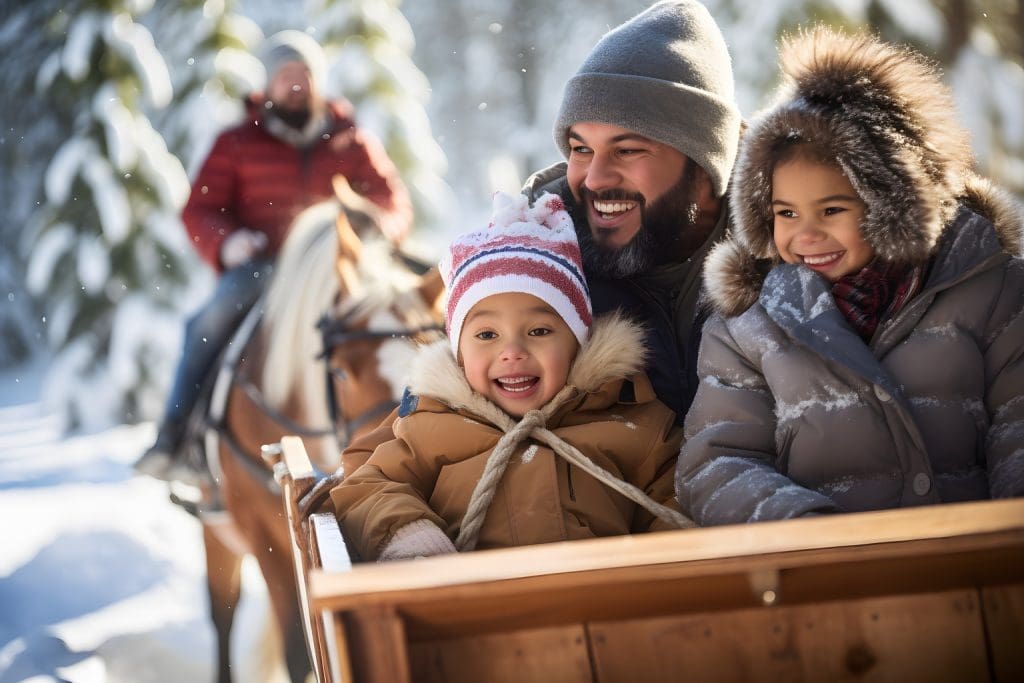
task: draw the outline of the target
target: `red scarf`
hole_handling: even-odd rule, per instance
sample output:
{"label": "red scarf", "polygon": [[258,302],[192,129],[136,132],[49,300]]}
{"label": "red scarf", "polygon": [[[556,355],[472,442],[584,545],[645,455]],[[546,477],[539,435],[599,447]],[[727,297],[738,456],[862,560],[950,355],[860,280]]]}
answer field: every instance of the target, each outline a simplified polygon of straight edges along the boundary
{"label": "red scarf", "polygon": [[881,262],[876,259],[857,273],[841,277],[832,285],[832,293],[839,309],[865,342],[871,340],[880,321],[897,313],[916,291],[920,283],[923,270],[922,266],[907,266]]}

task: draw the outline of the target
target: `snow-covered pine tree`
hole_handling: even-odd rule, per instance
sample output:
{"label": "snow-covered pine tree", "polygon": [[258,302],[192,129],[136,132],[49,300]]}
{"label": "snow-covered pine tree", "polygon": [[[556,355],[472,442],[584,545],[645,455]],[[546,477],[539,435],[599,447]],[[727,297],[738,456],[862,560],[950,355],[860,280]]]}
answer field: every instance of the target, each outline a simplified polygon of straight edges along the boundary
{"label": "snow-covered pine tree", "polygon": [[189,248],[176,215],[189,191],[185,172],[143,112],[143,106],[164,107],[173,94],[167,68],[148,31],[134,19],[150,7],[149,0],[79,0],[56,10],[43,29],[64,41],[42,64],[37,79],[38,92],[70,133],[48,164],[44,179],[44,200],[30,223],[28,286],[45,305],[46,339],[56,352],[44,396],[65,409],[70,426],[93,426],[157,415],[162,407],[162,392],[155,379],[171,375],[164,365],[177,358],[180,333],[174,308],[183,305],[180,260]]}
{"label": "snow-covered pine tree", "polygon": [[154,124],[163,135],[169,147],[184,164],[192,177],[198,169],[216,136],[227,128],[238,123],[244,115],[243,97],[262,87],[263,66],[253,53],[263,39],[263,32],[253,19],[236,12],[237,3],[232,0],[183,0],[158,6],[141,20],[151,28],[156,44],[168,62],[175,96],[172,105],[154,115]]}
{"label": "snow-covered pine tree", "polygon": [[777,0],[773,2],[747,2],[743,0],[706,0],[705,5],[720,27],[728,45],[732,57],[737,99],[744,117],[749,117],[767,104],[764,98],[779,83],[777,41],[780,36],[810,23],[825,23],[840,27],[855,28],[856,20],[851,18],[857,7],[865,4],[859,0],[843,3],[827,0]]}
{"label": "snow-covered pine tree", "polygon": [[438,226],[453,204],[451,190],[441,178],[447,168],[445,156],[433,136],[425,107],[430,91],[429,82],[411,59],[414,42],[412,30],[399,8],[397,0],[308,0],[307,7],[308,24],[316,30],[310,32],[324,47],[330,65],[326,88],[326,95],[342,96],[353,103],[358,123],[378,136],[408,187],[416,212],[416,230],[429,230]]}
{"label": "snow-covered pine tree", "polygon": [[770,3],[751,3],[740,0],[705,0],[705,4],[722,29],[732,52],[740,107],[748,117],[765,103],[763,98],[778,81],[776,38],[811,23],[825,23],[853,30],[869,30],[889,41],[911,45],[940,64],[953,91],[963,123],[971,132],[980,171],[1019,195],[1024,196],[1024,74],[1024,18],[1020,3],[961,0],[783,0]]}
{"label": "snow-covered pine tree", "polygon": [[529,174],[562,159],[552,137],[552,125],[557,115],[563,88],[603,34],[649,6],[642,0],[592,0],[583,7],[554,6],[546,0],[524,0],[515,4],[499,0],[462,0],[463,11],[474,31],[475,43],[467,65],[472,71],[471,80],[486,90],[477,106],[480,118],[505,116],[496,138],[504,146],[503,155],[515,168],[517,177],[502,179],[500,162],[490,180],[507,186],[488,188],[516,192]]}
{"label": "snow-covered pine tree", "polygon": [[0,367],[12,366],[24,361],[38,346],[42,336],[38,306],[24,286],[25,264],[19,253],[26,223],[34,211],[41,191],[45,160],[50,158],[66,134],[57,124],[56,118],[43,101],[35,96],[35,75],[38,64],[57,46],[55,38],[38,29],[60,5],[59,0],[41,0],[31,3],[15,3],[8,0],[0,0],[5,18],[0,24],[0,89],[5,95],[4,104],[0,109],[0,199],[5,218],[0,224]]}
{"label": "snow-covered pine tree", "polygon": [[[962,119],[972,133],[972,143],[982,171],[1024,199],[1024,2],[970,2],[966,0],[951,0],[941,3],[937,11],[942,31],[936,33],[929,46],[943,63]],[[901,30],[910,36],[917,22],[910,18],[900,24]],[[883,4],[895,14],[899,4],[890,0]]]}
{"label": "snow-covered pine tree", "polygon": [[510,3],[505,0],[417,0],[403,6],[418,39],[414,58],[430,78],[433,94],[428,108],[436,131],[451,163],[449,179],[458,197],[460,229],[486,221],[490,211],[490,196],[497,189],[516,193],[528,174],[562,159],[552,137],[552,126],[565,84],[604,32],[649,6],[649,0],[579,0],[557,3],[535,0]]}

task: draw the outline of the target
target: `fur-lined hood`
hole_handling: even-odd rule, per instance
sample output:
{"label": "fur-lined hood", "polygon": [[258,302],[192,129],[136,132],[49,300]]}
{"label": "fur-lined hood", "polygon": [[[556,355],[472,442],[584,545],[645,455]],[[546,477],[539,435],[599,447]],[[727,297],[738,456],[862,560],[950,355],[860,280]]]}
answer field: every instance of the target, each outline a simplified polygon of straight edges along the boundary
{"label": "fur-lined hood", "polygon": [[[596,392],[610,381],[627,379],[642,370],[646,354],[642,331],[639,326],[618,314],[614,313],[595,319],[586,342],[580,349],[570,369],[568,384],[578,390],[574,395]],[[413,361],[410,373],[409,389],[413,394],[437,399],[456,409],[464,409],[498,424],[508,419],[500,408],[470,388],[463,370],[459,366],[446,339],[422,347]],[[549,416],[561,406],[549,404],[541,409]]]}
{"label": "fur-lined hood", "polygon": [[881,42],[867,35],[847,36],[823,27],[785,41],[780,51],[784,79],[773,105],[755,119],[746,134],[731,186],[730,202],[733,209],[732,234],[712,251],[705,263],[705,285],[715,309],[726,315],[738,315],[756,301],[766,272],[781,261],[772,239],[773,212],[770,161],[779,143],[811,142],[833,156],[867,206],[861,230],[878,257],[888,262],[917,263],[928,260],[962,204],[993,221],[1005,251],[1019,256],[1023,227],[1018,209],[1009,197],[974,174],[968,134],[957,120],[951,95],[930,64],[907,50]]}

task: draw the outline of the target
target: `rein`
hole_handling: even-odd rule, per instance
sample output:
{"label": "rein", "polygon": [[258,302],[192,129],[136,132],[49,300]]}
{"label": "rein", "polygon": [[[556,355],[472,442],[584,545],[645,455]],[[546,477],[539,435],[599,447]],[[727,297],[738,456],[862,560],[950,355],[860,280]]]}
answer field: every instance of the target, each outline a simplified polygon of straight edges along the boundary
{"label": "rein", "polygon": [[[273,471],[262,465],[263,459],[249,452],[240,444],[224,418],[223,407],[226,403],[227,394],[231,387],[239,387],[262,415],[291,433],[304,438],[323,438],[337,433],[334,427],[318,429],[302,425],[272,408],[266,401],[262,392],[250,379],[239,372],[238,358],[230,359],[226,358],[221,368],[221,375],[218,379],[218,385],[223,381],[224,391],[224,403],[218,412],[211,411],[208,433],[223,441],[228,450],[243,466],[253,478],[261,482],[266,490],[274,495],[280,495],[280,486],[276,480]],[[221,481],[223,476],[218,467],[217,444],[208,440],[207,459],[212,472],[216,468],[214,475],[215,481]],[[320,479],[326,476],[314,467],[316,478]],[[251,334],[245,340],[246,344],[250,340]]]}
{"label": "rein", "polygon": [[292,434],[302,437],[310,438],[325,437],[335,433],[334,428],[314,428],[302,425],[276,410],[267,403],[262,392],[248,377],[235,375],[235,385],[240,387],[246,395],[266,417],[270,418],[273,422]]}
{"label": "rein", "polygon": [[[276,495],[280,491],[273,472],[260,464],[262,459],[245,451],[225,422],[225,410],[230,389],[237,386],[263,415],[287,432],[305,438],[321,438],[333,435],[342,449],[347,445],[351,434],[372,421],[379,421],[397,406],[398,402],[388,397],[352,419],[345,418],[335,385],[335,380],[345,380],[345,371],[330,366],[330,358],[335,349],[353,342],[386,339],[408,339],[427,333],[444,332],[443,325],[435,323],[408,328],[377,330],[354,329],[350,328],[352,314],[336,318],[325,312],[316,325],[321,334],[322,350],[316,358],[325,362],[327,402],[331,423],[330,427],[316,428],[300,424],[268,404],[259,386],[239,371],[242,354],[245,346],[250,342],[262,320],[262,300],[251,310],[229,347],[229,352],[222,361],[215,387],[208,424],[207,441],[207,460],[216,481],[223,479],[217,463],[217,439],[222,438],[227,450],[240,460],[253,477],[263,481],[265,487]],[[325,476],[317,470],[317,480]]]}
{"label": "rein", "polygon": [[333,427],[320,429],[312,428],[297,423],[271,407],[258,387],[239,371],[242,357],[246,348],[252,340],[263,319],[263,299],[261,298],[249,311],[229,345],[219,367],[209,408],[205,449],[207,464],[215,481],[219,483],[223,478],[218,459],[219,442],[223,441],[230,453],[240,462],[253,478],[263,483],[265,489],[277,496],[281,491],[271,471],[262,465],[262,460],[244,449],[227,424],[225,414],[229,394],[232,387],[238,386],[264,416],[291,433],[308,438],[325,437],[337,432]]}
{"label": "rein", "polygon": [[327,401],[333,424],[340,443],[347,443],[352,433],[372,420],[382,418],[397,406],[398,402],[392,399],[383,400],[352,420],[344,420],[333,379],[345,379],[344,371],[330,366],[331,353],[337,348],[356,341],[384,339],[409,339],[428,332],[443,331],[443,326],[436,323],[409,328],[378,330],[350,329],[349,324],[350,314],[337,318],[325,313],[320,319],[317,325],[322,337],[322,350],[319,356],[324,362],[326,377]]}
{"label": "rein", "polygon": [[323,347],[320,358],[328,357],[335,347],[356,341],[390,338],[410,338],[430,332],[443,332],[445,327],[437,322],[412,328],[384,330],[358,330],[352,329],[347,326],[349,316],[334,318],[325,313],[320,319],[317,325],[321,332]]}

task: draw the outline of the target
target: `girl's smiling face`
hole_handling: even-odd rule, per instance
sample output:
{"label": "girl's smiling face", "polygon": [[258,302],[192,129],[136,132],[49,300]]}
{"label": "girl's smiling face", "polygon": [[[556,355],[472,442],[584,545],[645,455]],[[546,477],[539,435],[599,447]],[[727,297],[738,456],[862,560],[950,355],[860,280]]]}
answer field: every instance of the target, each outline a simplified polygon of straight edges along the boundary
{"label": "girl's smiling face", "polygon": [[773,239],[782,259],[787,263],[805,265],[833,282],[846,275],[856,273],[865,267],[875,255],[873,249],[863,238],[860,228],[865,212],[865,204],[838,166],[822,163],[799,154],[776,165],[772,180],[772,207],[774,215]]}
{"label": "girl's smiling face", "polygon": [[579,347],[576,337],[561,317],[541,299],[529,294],[513,292],[489,296],[476,303],[466,317],[459,341],[459,359],[471,388],[497,405],[510,415],[518,417],[549,402],[566,384],[570,367]]}

